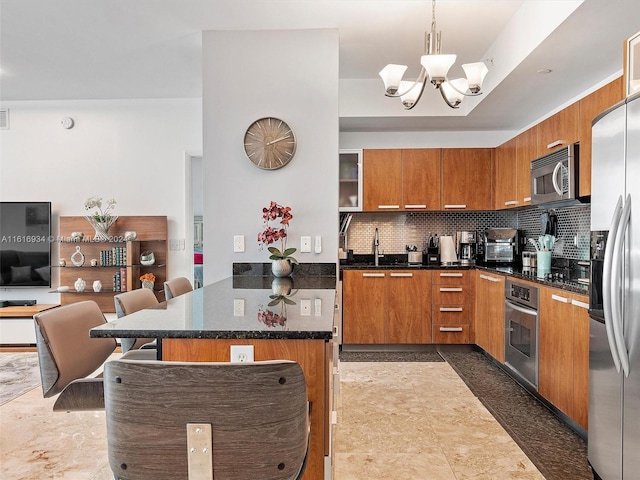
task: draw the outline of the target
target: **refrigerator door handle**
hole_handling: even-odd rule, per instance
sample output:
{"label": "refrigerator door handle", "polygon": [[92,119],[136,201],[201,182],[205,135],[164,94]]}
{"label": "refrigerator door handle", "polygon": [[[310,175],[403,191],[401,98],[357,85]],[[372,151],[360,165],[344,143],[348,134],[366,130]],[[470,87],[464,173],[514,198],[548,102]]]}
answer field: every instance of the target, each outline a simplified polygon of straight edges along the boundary
{"label": "refrigerator door handle", "polygon": [[623,273],[622,268],[624,256],[623,244],[626,232],[629,226],[631,210],[631,197],[628,195],[622,212],[615,239],[612,265],[611,282],[611,288],[613,329],[621,365],[626,378],[629,374],[629,359],[624,337],[623,329],[622,306]]}
{"label": "refrigerator door handle", "polygon": [[621,366],[619,356],[619,352],[614,335],[613,327],[612,304],[612,296],[611,283],[612,265],[614,257],[614,245],[617,231],[622,212],[622,196],[619,196],[613,214],[603,262],[603,276],[602,291],[604,322],[609,346],[614,364],[617,372],[620,372]]}

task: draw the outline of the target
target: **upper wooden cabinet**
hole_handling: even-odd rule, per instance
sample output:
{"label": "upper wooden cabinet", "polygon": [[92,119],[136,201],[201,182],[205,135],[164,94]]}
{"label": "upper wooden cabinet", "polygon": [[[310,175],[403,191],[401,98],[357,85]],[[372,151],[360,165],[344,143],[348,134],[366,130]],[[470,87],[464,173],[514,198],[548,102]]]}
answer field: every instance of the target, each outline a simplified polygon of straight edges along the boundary
{"label": "upper wooden cabinet", "polygon": [[516,136],[517,184],[516,200],[519,206],[531,205],[531,161],[536,158],[537,148],[537,129],[533,127]]}
{"label": "upper wooden cabinet", "polygon": [[567,107],[541,122],[537,126],[537,158],[569,145],[578,142],[580,138],[579,123],[579,102],[576,102]]}
{"label": "upper wooden cabinet", "polygon": [[492,148],[456,148],[454,149],[442,149],[442,209],[447,211],[454,210],[489,210],[493,209],[492,192]]}
{"label": "upper wooden cabinet", "polygon": [[624,99],[624,86],[622,77],[618,78],[583,98],[579,101],[580,107],[580,115],[579,128],[580,140],[579,163],[579,196],[587,196],[591,194],[591,172],[592,150],[592,133],[591,129],[593,119],[608,108]]}
{"label": "upper wooden cabinet", "polygon": [[438,210],[440,205],[441,189],[440,175],[441,171],[440,165],[441,149],[402,149],[402,207],[406,210]]}
{"label": "upper wooden cabinet", "polygon": [[403,211],[438,210],[440,202],[440,149],[374,149],[364,150],[363,193],[363,206],[365,211]]}
{"label": "upper wooden cabinet", "polygon": [[399,211],[402,199],[402,154],[400,149],[384,149],[382,150],[364,150],[363,155],[363,210],[368,211]]}
{"label": "upper wooden cabinet", "polygon": [[495,209],[512,208],[518,206],[517,191],[517,146],[516,136],[495,149],[494,162],[494,193]]}

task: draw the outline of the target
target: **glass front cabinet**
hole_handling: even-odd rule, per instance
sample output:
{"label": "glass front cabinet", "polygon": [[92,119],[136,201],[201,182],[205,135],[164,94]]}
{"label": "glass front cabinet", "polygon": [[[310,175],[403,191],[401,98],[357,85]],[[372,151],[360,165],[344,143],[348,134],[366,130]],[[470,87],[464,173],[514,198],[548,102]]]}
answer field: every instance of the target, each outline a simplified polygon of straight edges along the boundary
{"label": "glass front cabinet", "polygon": [[339,211],[343,212],[356,211],[362,211],[362,149],[345,149],[339,151]]}

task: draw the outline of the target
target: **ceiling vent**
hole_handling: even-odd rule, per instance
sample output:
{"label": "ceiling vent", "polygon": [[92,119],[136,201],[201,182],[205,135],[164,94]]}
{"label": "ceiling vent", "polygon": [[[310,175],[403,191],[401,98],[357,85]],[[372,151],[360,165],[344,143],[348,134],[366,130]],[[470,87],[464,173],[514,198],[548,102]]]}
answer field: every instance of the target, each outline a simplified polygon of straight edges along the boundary
{"label": "ceiling vent", "polygon": [[0,130],[8,130],[9,128],[9,109],[3,108],[5,109],[0,109]]}

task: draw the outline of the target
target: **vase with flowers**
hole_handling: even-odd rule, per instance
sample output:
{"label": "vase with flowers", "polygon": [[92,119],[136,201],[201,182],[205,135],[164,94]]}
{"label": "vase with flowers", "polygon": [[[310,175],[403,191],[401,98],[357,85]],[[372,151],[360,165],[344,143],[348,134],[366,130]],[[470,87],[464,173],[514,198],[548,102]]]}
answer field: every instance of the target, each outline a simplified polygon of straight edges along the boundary
{"label": "vase with flowers", "polygon": [[156,279],[155,275],[152,273],[146,273],[139,277],[140,278],[142,285],[143,288],[147,288],[153,290],[154,288],[154,283]]}
{"label": "vase with flowers", "polygon": [[111,214],[117,202],[114,198],[107,201],[103,211],[102,197],[90,197],[85,201],[84,206],[87,211],[95,209],[92,214],[85,217],[95,230],[95,235],[94,240],[99,241],[108,241],[109,239],[108,231],[118,218],[118,216]]}
{"label": "vase with flowers", "polygon": [[[260,250],[266,245],[270,254],[269,259],[272,260],[272,272],[275,277],[285,277],[290,275],[293,269],[292,264],[299,262],[292,255],[297,250],[294,248],[286,248],[287,229],[290,221],[293,218],[290,207],[285,207],[271,200],[269,207],[263,208],[263,229],[258,235],[258,242]],[[273,246],[268,246],[279,240],[281,243],[281,250]],[[279,221],[279,226],[274,227],[269,223]]]}

